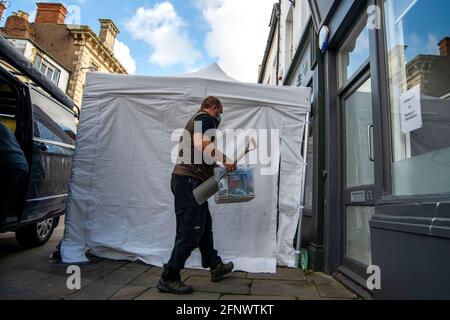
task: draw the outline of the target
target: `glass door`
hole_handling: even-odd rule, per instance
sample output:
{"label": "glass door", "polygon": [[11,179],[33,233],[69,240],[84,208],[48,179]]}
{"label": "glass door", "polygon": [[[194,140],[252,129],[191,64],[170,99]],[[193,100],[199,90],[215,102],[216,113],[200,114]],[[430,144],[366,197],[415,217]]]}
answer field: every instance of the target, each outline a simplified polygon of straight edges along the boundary
{"label": "glass door", "polygon": [[358,274],[364,274],[366,269],[371,263],[370,230],[369,222],[375,212],[374,207],[374,166],[372,102],[371,77],[367,74],[342,97],[343,117],[343,146],[342,151],[343,163],[343,218],[344,224],[343,255],[343,265]]}

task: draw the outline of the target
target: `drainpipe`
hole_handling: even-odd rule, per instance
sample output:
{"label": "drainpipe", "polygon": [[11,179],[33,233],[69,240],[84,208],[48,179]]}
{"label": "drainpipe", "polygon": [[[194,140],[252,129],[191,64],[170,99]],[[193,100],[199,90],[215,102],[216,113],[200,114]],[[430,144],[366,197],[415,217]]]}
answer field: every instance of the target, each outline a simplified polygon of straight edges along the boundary
{"label": "drainpipe", "polygon": [[308,154],[309,140],[309,132],[310,111],[306,115],[305,127],[303,145],[303,169],[302,178],[301,182],[302,190],[300,197],[300,212],[297,230],[297,240],[296,244],[295,253],[296,257],[295,262],[297,268],[301,268],[301,240],[302,240],[301,236],[303,215],[305,206],[306,175]]}
{"label": "drainpipe", "polygon": [[281,40],[280,42],[281,30],[281,0],[279,0],[279,5],[277,15],[278,19],[278,26],[277,53],[277,59],[276,78],[276,84],[278,87],[279,83],[279,76],[280,58],[280,46]]}

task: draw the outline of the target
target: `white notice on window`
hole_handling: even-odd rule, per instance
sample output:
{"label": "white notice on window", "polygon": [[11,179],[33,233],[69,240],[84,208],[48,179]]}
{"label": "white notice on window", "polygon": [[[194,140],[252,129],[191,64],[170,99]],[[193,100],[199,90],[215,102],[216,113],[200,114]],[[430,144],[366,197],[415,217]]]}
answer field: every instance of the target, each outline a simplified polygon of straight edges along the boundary
{"label": "white notice on window", "polygon": [[402,133],[407,134],[423,127],[421,108],[421,102],[420,85],[415,87],[402,94],[400,98],[401,100],[401,119]]}

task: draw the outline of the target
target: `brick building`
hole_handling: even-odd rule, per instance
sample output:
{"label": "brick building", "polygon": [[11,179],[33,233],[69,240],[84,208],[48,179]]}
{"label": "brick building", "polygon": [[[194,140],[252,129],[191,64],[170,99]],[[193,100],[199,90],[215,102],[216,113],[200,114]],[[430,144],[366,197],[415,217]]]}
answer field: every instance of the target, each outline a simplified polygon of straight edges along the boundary
{"label": "brick building", "polygon": [[[113,21],[106,19],[99,19],[101,27],[98,36],[89,26],[65,24],[65,20],[68,12],[64,5],[59,3],[38,3],[36,17],[34,22],[29,22],[29,15],[23,12],[14,13],[7,18],[4,28],[0,29],[3,35],[11,41],[32,62],[52,80],[60,86],[73,100],[77,107],[81,107],[86,72],[95,71],[110,73],[126,74],[127,71],[114,55],[114,46],[116,37],[119,32]],[[67,72],[67,84],[64,86],[64,76]]]}

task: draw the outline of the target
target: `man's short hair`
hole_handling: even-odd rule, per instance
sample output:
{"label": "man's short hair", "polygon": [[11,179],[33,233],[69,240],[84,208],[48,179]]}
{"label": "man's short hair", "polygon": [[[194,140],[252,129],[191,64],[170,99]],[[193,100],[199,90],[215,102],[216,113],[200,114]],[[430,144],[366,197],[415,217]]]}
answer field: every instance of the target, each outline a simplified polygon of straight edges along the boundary
{"label": "man's short hair", "polygon": [[209,96],[211,97],[207,97],[203,102],[201,107],[202,111],[204,109],[209,109],[216,105],[216,106],[221,107],[222,105],[220,101],[217,97]]}

